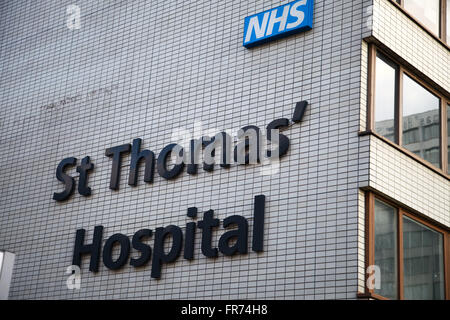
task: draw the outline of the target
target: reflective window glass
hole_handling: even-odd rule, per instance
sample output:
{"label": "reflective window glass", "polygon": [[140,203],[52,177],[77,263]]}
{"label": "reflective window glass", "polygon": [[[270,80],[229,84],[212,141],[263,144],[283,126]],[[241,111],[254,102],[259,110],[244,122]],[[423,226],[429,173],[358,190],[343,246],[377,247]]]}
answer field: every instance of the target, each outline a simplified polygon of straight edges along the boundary
{"label": "reflective window glass", "polygon": [[446,39],[447,44],[450,44],[450,0],[447,0],[446,7]]}
{"label": "reflective window glass", "polygon": [[0,276],[1,274],[2,267],[3,261],[3,252],[0,251]]}
{"label": "reflective window glass", "polygon": [[440,18],[440,0],[403,0],[404,7],[407,11],[432,32],[439,36]]}
{"label": "reflective window glass", "polygon": [[447,105],[447,133],[448,139],[447,137],[448,148],[447,150],[448,154],[448,158],[447,156],[448,162],[448,172],[450,175],[450,105]]}

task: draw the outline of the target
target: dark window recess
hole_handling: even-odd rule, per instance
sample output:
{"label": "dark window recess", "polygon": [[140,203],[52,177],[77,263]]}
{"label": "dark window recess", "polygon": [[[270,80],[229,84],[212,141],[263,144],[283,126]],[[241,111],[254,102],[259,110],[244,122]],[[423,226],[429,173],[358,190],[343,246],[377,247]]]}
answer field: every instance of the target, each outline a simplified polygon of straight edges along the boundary
{"label": "dark window recess", "polygon": [[417,128],[411,128],[413,129],[404,130],[403,133],[403,144],[406,145],[412,144],[416,143],[420,141],[419,133],[419,129]]}
{"label": "dark window recess", "polygon": [[440,124],[440,99],[407,75],[403,74],[403,146],[410,151],[418,148],[414,144],[419,143],[422,151],[422,157],[427,161],[440,168],[439,155],[435,161],[435,157],[429,157],[430,153],[426,150],[436,149],[439,154],[440,143],[439,139],[434,139],[432,136],[427,137],[427,132],[432,133],[430,126],[435,126],[436,135],[439,138]]}

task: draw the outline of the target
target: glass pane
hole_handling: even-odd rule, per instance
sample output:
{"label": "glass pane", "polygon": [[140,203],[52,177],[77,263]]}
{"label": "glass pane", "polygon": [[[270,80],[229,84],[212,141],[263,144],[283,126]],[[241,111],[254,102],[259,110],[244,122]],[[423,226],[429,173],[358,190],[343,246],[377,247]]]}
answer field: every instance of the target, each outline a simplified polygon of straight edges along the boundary
{"label": "glass pane", "polygon": [[389,63],[383,58],[377,55],[376,62],[376,68],[375,73],[376,77],[375,82],[375,131],[390,140],[395,141],[394,121],[395,107],[396,76],[397,70],[395,65]]}
{"label": "glass pane", "polygon": [[446,20],[447,22],[446,26],[446,30],[447,44],[450,44],[450,0],[447,0],[446,7]]}
{"label": "glass pane", "polygon": [[[448,140],[447,138],[448,146],[448,150],[447,148],[448,155],[447,160],[448,158],[448,172],[450,175],[450,105],[447,105],[447,130]],[[450,24],[450,21],[449,22]]]}
{"label": "glass pane", "polygon": [[424,156],[429,162],[434,163],[439,163],[440,161],[440,152],[439,148],[435,147],[435,148],[426,149],[424,153]]}
{"label": "glass pane", "polygon": [[404,286],[404,299],[424,299],[429,300],[444,299],[444,291],[445,287],[444,282],[443,242],[443,235],[424,226],[404,216],[403,223]]}
{"label": "glass pane", "polygon": [[402,143],[405,148],[415,153],[439,168],[440,166],[440,99],[431,93],[404,73],[403,84],[403,139]]}
{"label": "glass pane", "polygon": [[439,139],[440,135],[439,129],[440,129],[438,124],[434,123],[434,124],[424,126],[424,140],[428,140],[432,139],[437,138]]}
{"label": "glass pane", "polygon": [[440,0],[403,0],[404,7],[407,11],[432,32],[439,36],[440,6]]}
{"label": "glass pane", "polygon": [[3,260],[3,252],[0,252],[0,275],[1,275]]}
{"label": "glass pane", "polygon": [[397,219],[396,210],[382,202],[375,199],[374,231],[375,245],[374,244],[375,252],[374,256],[375,264],[380,268],[381,288],[379,289],[375,289],[375,293],[379,294],[385,297],[393,299],[397,299]]}

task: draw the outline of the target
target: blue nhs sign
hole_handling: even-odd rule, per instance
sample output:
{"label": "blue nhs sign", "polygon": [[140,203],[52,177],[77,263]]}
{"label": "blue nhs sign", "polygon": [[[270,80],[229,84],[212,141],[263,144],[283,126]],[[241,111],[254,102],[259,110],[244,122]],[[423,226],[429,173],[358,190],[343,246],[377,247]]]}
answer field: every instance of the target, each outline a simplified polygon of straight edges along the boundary
{"label": "blue nhs sign", "polygon": [[276,39],[289,35],[305,31],[312,29],[313,23],[313,0],[298,0],[245,18],[244,27],[244,33],[243,46],[247,48]]}

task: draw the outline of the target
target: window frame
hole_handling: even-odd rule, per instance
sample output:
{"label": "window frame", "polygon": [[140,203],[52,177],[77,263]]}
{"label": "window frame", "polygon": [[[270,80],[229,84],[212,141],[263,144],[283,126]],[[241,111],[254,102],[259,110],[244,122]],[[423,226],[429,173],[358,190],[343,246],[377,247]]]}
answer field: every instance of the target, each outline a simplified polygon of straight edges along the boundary
{"label": "window frame", "polygon": [[[384,50],[378,47],[373,43],[369,43],[368,52],[368,99],[367,103],[368,109],[366,123],[366,132],[374,135],[442,176],[450,181],[450,171],[448,158],[448,154],[450,150],[447,131],[447,107],[450,103],[450,97],[448,97],[436,86],[431,85],[419,78],[416,74],[405,67],[400,61]],[[440,117],[440,159],[441,167],[437,167],[402,146],[403,130],[403,123],[402,119],[403,115],[403,80],[405,74],[422,86],[425,89],[440,99],[439,113]],[[397,66],[397,70],[395,86],[394,135],[394,142],[384,137],[375,131],[375,110],[376,58],[379,53],[382,59]]]}
{"label": "window frame", "polygon": [[[445,300],[450,300],[450,232],[449,228],[440,226],[429,218],[419,216],[406,209],[401,206],[370,191],[365,191],[365,271],[369,266],[374,265],[375,242],[374,236],[375,198],[396,209],[397,213],[397,294],[398,300],[404,300],[404,280],[403,239],[403,216],[407,217],[414,221],[423,225],[443,235],[444,287]],[[390,299],[374,293],[374,289],[370,289],[365,285],[365,292],[358,295],[361,298],[368,298],[380,300],[390,300]],[[369,283],[368,282],[370,274],[365,273],[365,284]]]}
{"label": "window frame", "polygon": [[0,278],[1,278],[3,266],[3,262],[5,254],[6,253],[2,250],[0,250]]}
{"label": "window frame", "polygon": [[404,13],[417,24],[428,33],[448,48],[450,45],[447,41],[447,25],[450,21],[447,21],[446,13],[447,5],[446,0],[440,0],[440,4],[439,7],[440,11],[439,16],[439,34],[435,33],[422,23],[419,19],[415,17],[413,13],[410,12],[404,8],[404,0],[388,0],[392,3],[398,7]]}

